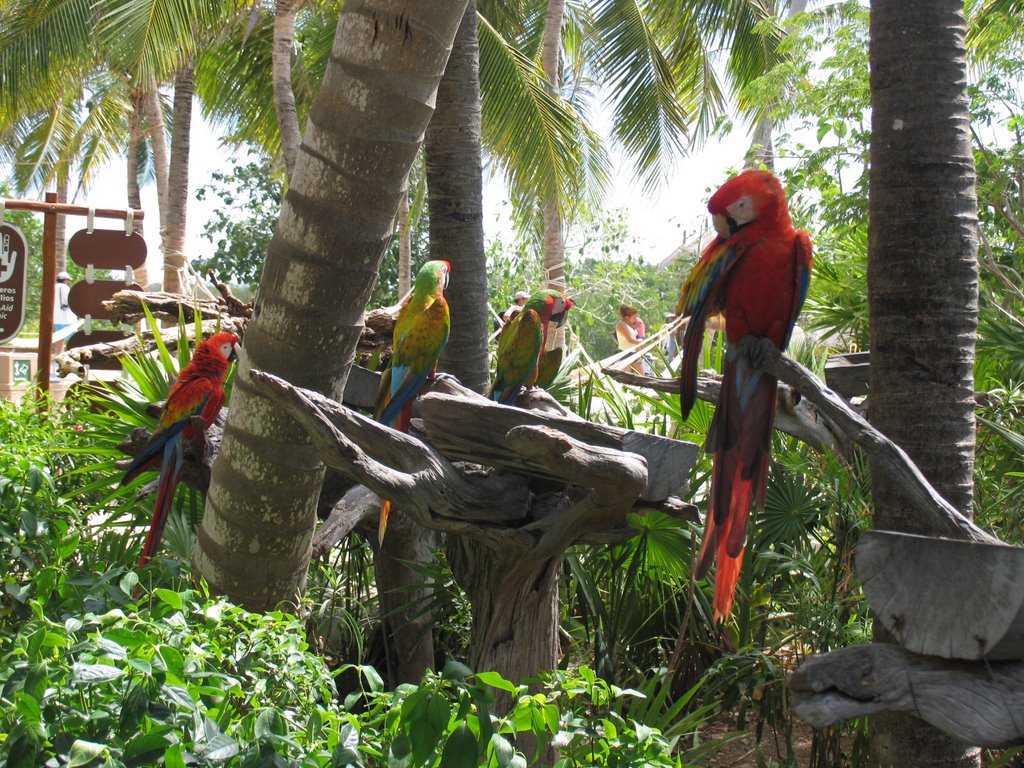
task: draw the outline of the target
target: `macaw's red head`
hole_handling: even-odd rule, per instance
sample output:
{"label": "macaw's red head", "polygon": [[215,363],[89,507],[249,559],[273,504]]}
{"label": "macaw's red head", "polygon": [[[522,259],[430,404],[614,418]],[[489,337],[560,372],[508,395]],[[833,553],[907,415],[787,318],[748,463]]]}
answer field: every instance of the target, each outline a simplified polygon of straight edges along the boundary
{"label": "macaw's red head", "polygon": [[542,289],[535,292],[527,301],[523,308],[524,312],[532,309],[536,311],[545,325],[551,322],[555,323],[556,327],[560,327],[564,322],[568,312],[573,307],[573,302],[564,294],[554,289]]}
{"label": "macaw's red head", "polygon": [[230,332],[220,332],[203,341],[196,350],[197,354],[201,351],[208,354],[218,355],[224,359],[228,363],[237,359],[239,350],[238,346],[239,338]]}
{"label": "macaw's red head", "polygon": [[744,228],[755,223],[773,228],[792,226],[784,191],[778,179],[771,172],[760,170],[748,170],[724,183],[711,197],[708,204],[708,209],[712,216],[715,229],[721,237],[728,238]]}

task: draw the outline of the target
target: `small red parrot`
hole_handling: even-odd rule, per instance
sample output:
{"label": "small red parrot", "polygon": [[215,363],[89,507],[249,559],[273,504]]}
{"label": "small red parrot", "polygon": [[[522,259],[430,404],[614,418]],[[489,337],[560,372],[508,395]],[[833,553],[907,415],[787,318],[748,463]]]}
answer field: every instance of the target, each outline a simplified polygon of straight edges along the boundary
{"label": "small red parrot", "polygon": [[684,283],[676,313],[691,317],[683,339],[684,358],[681,373],[681,408],[685,420],[696,399],[697,366],[707,320],[724,312],[727,347],[719,402],[704,447],[714,456],[709,505],[702,544],[694,571],[694,579],[704,578],[717,554],[718,562],[713,605],[715,622],[721,622],[730,612],[742,562],[751,504],[763,507],[775,408],[777,380],[756,367],[739,348],[740,341],[749,336],[768,340],[777,348],[785,351],[807,291],[812,265],[812,249],[808,233],[793,228],[784,192],[777,178],[767,171],[751,170],[730,179],[710,198],[708,206],[718,235],[706,248]]}
{"label": "small red parrot", "polygon": [[[400,310],[393,333],[392,358],[391,366],[382,379],[375,414],[378,421],[399,431],[408,432],[414,398],[428,380],[434,377],[438,359],[446,346],[450,331],[449,307],[443,294],[448,283],[451,266],[448,261],[434,260],[424,264],[418,272],[412,293]],[[381,505],[378,534],[379,542],[383,542],[390,510],[390,501],[384,500]]]}
{"label": "small red parrot", "polygon": [[551,289],[540,289],[533,294],[518,314],[504,326],[498,338],[496,377],[491,390],[491,398],[506,405],[518,394],[521,387],[533,387],[538,380],[542,351],[547,340],[549,325],[553,321],[557,327],[563,324],[574,303],[561,292]]}
{"label": "small red parrot", "polygon": [[156,430],[129,466],[120,485],[125,485],[143,471],[153,467],[157,458],[161,460],[160,473],[156,500],[150,528],[139,562],[140,569],[150,560],[159,545],[180,475],[186,442],[197,439],[195,417],[201,419],[204,432],[215,420],[225,400],[223,384],[231,362],[238,357],[238,338],[230,332],[220,332],[198,344],[191,360],[180,372],[171,387]]}

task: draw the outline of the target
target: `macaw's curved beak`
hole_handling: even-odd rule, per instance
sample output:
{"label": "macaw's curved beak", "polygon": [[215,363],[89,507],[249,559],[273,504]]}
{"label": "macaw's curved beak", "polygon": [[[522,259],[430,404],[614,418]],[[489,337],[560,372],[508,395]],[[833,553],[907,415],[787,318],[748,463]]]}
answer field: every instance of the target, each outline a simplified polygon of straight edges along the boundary
{"label": "macaw's curved beak", "polygon": [[232,345],[231,351],[228,356],[228,363],[239,360],[240,351],[240,347],[237,343]]}
{"label": "macaw's curved beak", "polygon": [[712,217],[713,226],[720,237],[727,238],[735,232],[735,221],[722,214],[714,214]]}

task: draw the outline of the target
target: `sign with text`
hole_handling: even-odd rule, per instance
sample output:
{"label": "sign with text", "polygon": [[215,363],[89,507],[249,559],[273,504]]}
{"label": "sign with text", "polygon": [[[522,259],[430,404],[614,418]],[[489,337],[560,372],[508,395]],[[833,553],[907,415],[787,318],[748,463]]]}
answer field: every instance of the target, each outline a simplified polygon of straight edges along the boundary
{"label": "sign with text", "polygon": [[27,243],[23,234],[17,227],[5,222],[0,227],[0,343],[4,343],[15,337],[24,323],[27,287]]}

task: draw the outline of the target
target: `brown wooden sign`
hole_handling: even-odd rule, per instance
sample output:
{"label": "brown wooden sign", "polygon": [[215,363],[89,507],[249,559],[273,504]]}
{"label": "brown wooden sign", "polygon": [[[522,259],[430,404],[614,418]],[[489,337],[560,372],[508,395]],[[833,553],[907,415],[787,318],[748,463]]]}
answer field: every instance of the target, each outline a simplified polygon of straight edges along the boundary
{"label": "brown wooden sign", "polygon": [[143,291],[142,287],[137,284],[126,285],[123,280],[95,280],[91,283],[83,280],[75,283],[70,290],[68,300],[71,309],[80,318],[90,315],[94,319],[111,319],[111,310],[102,303],[110,299],[117,291],[128,290]]}
{"label": "brown wooden sign", "polygon": [[127,267],[138,268],[146,262],[147,249],[145,240],[138,231],[126,236],[124,230],[102,229],[95,229],[91,231],[80,230],[74,234],[68,244],[69,255],[75,264],[85,267],[91,264],[96,268],[122,270]]}
{"label": "brown wooden sign", "polygon": [[27,286],[27,245],[25,237],[18,228],[8,223],[3,223],[0,227],[0,344],[8,341],[16,336],[24,322]]}

